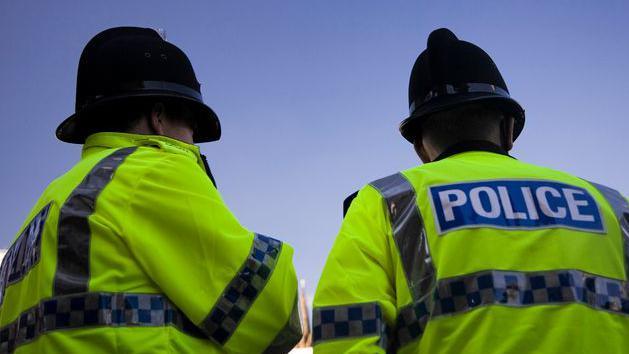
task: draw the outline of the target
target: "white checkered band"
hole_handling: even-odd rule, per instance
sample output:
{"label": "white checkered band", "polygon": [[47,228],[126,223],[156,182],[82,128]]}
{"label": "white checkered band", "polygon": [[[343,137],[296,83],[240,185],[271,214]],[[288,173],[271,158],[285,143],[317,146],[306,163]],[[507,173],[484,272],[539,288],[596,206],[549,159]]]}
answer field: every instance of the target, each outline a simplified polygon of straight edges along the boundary
{"label": "white checkered band", "polygon": [[315,344],[330,340],[370,336],[378,336],[381,347],[386,348],[387,340],[386,326],[382,318],[382,313],[379,304],[373,303],[354,304],[328,307],[319,307],[314,309],[313,314],[313,340]]}
{"label": "white checkered band", "polygon": [[401,347],[421,337],[425,330],[430,314],[426,305],[425,301],[420,301],[416,303],[408,305],[400,309],[399,311],[395,329],[395,347]]}
{"label": "white checkered band", "polygon": [[164,296],[159,294],[103,293],[79,293],[68,295],[59,296],[43,300],[37,305],[23,312],[16,320],[0,329],[0,353],[12,353],[16,348],[50,332],[62,329],[85,328],[100,326],[120,327],[129,326],[157,327],[172,326],[192,336],[205,338],[199,329],[177,308]]}
{"label": "white checkered band", "polygon": [[219,299],[201,325],[204,332],[213,340],[220,345],[226,343],[233,333],[269,280],[279,258],[282,243],[275,239],[256,233],[250,253],[240,270],[228,285]]}
{"label": "white checkered band", "polygon": [[503,305],[517,307],[536,305],[571,303],[580,303],[596,309],[618,313],[629,314],[629,306],[628,287],[627,283],[621,280],[602,277],[577,270],[555,270],[540,272],[488,271],[439,281],[434,298],[433,317],[464,312],[480,306],[491,305]]}

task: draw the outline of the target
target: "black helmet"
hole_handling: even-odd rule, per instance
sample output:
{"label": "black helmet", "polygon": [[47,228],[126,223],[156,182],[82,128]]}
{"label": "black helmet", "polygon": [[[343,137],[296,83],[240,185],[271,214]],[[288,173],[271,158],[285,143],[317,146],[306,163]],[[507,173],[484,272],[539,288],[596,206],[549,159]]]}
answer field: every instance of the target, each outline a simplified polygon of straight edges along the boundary
{"label": "black helmet", "polygon": [[430,34],[427,43],[427,49],[420,54],[413,67],[409,85],[409,103],[410,117],[404,120],[400,126],[400,132],[407,141],[413,142],[419,131],[423,119],[430,114],[450,109],[473,102],[488,102],[515,118],[514,139],[518,137],[523,128],[525,120],[524,110],[517,102],[510,97],[507,87],[498,69],[488,54],[480,48],[471,43],[459,40],[450,30],[443,28],[434,31]]}
{"label": "black helmet", "polygon": [[218,118],[211,108],[203,103],[200,87],[189,59],[179,48],[163,39],[154,29],[133,27],[115,27],[99,33],[88,42],[81,55],[78,68],[75,113],[60,124],[56,131],[57,138],[65,142],[83,144],[88,135],[95,132],[92,124],[97,117],[98,110],[114,104],[154,97],[160,97],[178,100],[187,104],[193,112],[197,127],[194,132],[194,142],[206,142],[219,140],[221,133],[220,124]]}

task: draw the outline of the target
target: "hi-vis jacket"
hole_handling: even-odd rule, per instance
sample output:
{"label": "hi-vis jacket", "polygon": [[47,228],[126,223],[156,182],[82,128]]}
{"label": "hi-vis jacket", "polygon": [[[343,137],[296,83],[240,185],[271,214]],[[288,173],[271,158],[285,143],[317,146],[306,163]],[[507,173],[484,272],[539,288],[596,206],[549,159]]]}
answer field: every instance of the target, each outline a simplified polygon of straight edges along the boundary
{"label": "hi-vis jacket", "polygon": [[207,175],[197,147],[164,137],[113,133],[100,133],[90,136],[84,146],[82,160],[68,172],[50,184],[37,203],[5,257],[0,272],[0,353],[275,353],[285,353],[300,339],[301,331],[296,304],[297,288],[290,246],[272,238],[253,233],[243,228],[227,208]]}
{"label": "hi-vis jacket", "polygon": [[629,261],[629,204],[617,191],[563,173],[524,163],[503,155],[486,151],[467,151],[378,180],[362,188],[349,209],[324,269],[314,300],[313,332],[315,353],[367,353],[386,352],[442,354],[479,353],[568,353],[601,354],[629,352],[629,288],[627,280]]}

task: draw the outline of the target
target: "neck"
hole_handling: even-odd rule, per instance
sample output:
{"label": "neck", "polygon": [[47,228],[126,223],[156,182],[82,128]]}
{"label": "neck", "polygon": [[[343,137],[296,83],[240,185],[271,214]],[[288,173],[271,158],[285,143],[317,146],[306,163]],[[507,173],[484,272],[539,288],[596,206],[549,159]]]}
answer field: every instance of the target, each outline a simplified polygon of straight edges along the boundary
{"label": "neck", "polygon": [[470,140],[458,142],[448,147],[435,157],[432,161],[436,161],[441,160],[453,155],[464,152],[473,151],[483,151],[495,153],[507,156],[509,156],[507,151],[498,145],[493,142],[481,140]]}

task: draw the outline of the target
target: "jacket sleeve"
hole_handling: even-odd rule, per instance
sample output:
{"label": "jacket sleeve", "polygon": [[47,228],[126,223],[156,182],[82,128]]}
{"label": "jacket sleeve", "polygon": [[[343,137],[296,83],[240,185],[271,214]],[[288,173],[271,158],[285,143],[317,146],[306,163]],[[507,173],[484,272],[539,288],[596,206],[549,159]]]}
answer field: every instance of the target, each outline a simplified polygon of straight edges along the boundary
{"label": "jacket sleeve", "polygon": [[360,190],[350,206],[328,258],[319,282],[314,301],[313,327],[314,347],[315,353],[343,353],[347,352],[372,353],[384,353],[386,346],[386,327],[391,325],[396,314],[395,271],[389,245],[391,231],[383,207],[383,200],[379,193],[369,185]]}
{"label": "jacket sleeve", "polygon": [[128,219],[123,228],[123,236],[138,263],[157,286],[209,339],[229,353],[287,352],[302,336],[296,304],[297,298],[297,282],[292,260],[293,249],[289,245],[269,237],[248,231],[236,220],[203,170],[188,157],[170,153],[145,171],[129,201]]}

